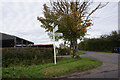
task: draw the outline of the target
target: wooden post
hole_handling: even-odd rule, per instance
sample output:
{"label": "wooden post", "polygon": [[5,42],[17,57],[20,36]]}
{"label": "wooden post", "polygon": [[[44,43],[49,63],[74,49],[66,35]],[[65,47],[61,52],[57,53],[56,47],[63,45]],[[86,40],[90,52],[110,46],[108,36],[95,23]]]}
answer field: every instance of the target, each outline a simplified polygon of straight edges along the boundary
{"label": "wooden post", "polygon": [[31,48],[31,44],[30,42],[30,46]]}
{"label": "wooden post", "polygon": [[28,47],[28,42],[26,40],[26,47]]}
{"label": "wooden post", "polygon": [[23,39],[21,42],[23,48]]}
{"label": "wooden post", "polygon": [[14,48],[16,48],[16,36],[14,39]]}

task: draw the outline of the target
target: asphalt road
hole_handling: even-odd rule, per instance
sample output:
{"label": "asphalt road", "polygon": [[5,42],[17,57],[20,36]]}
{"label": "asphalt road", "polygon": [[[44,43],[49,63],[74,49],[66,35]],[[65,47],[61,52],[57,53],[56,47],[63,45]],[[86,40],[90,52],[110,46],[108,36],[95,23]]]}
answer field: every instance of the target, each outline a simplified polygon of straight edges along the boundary
{"label": "asphalt road", "polygon": [[[101,66],[91,70],[83,72],[77,72],[67,75],[59,77],[62,78],[118,78],[118,57],[120,54],[107,53],[97,52],[93,52],[83,51],[79,51],[82,52],[87,53],[79,56],[84,57],[85,57],[98,60],[103,62],[103,66],[102,64]],[[63,56],[66,57],[71,57],[69,56]]]}

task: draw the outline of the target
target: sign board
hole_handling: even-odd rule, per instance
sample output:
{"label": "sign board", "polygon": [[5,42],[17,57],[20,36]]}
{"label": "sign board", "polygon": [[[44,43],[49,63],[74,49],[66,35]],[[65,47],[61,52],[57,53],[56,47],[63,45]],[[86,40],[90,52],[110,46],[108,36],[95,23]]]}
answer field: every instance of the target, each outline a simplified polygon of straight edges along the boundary
{"label": "sign board", "polygon": [[54,29],[54,33],[55,32],[58,30],[58,26],[57,25]]}
{"label": "sign board", "polygon": [[[55,33],[55,36],[59,36],[57,37],[62,36],[64,35],[61,33]],[[48,33],[49,36],[53,36],[53,33],[49,32],[51,33]]]}
{"label": "sign board", "polygon": [[59,36],[57,37],[62,36],[64,35],[61,33],[55,33],[55,36]]}

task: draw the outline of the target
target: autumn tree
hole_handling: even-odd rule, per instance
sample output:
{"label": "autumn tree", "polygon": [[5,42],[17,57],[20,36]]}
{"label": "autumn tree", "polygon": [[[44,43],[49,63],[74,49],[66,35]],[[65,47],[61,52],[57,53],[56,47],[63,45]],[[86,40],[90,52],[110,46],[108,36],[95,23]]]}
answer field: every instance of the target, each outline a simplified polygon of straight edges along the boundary
{"label": "autumn tree", "polygon": [[[73,1],[75,0],[59,0],[55,1],[51,1],[50,3],[50,6],[45,5],[47,4],[42,5],[44,6],[44,17],[37,17],[37,21],[38,20],[42,23],[41,27],[45,28],[47,32],[52,32],[53,28],[57,25],[58,25],[58,31],[56,32],[63,33],[63,36],[58,38],[60,39],[64,39],[62,40],[69,41],[72,45],[73,49],[73,53],[76,58],[78,51],[78,49],[77,40],[83,38],[85,35],[87,31],[87,28],[91,26],[92,26],[92,20],[90,16],[97,10],[105,6],[106,4],[99,3],[99,4],[95,6],[97,7],[93,7],[95,8],[91,10],[90,7],[90,5],[93,3],[89,0],[83,1],[77,0]],[[53,23],[56,25],[54,26],[50,25]]]}

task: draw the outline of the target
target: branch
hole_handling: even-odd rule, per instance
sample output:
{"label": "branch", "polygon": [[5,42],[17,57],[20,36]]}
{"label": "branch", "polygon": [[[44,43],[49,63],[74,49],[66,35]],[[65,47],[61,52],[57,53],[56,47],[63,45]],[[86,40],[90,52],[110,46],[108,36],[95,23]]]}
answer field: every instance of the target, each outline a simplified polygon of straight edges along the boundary
{"label": "branch", "polygon": [[[104,5],[103,5],[100,3],[95,9],[90,12],[86,18],[87,21],[91,15],[98,9],[100,9],[104,7],[108,4],[108,2]],[[86,23],[86,22],[82,25],[84,26]]]}
{"label": "branch", "polygon": [[101,2],[94,10],[92,10],[91,14],[90,12],[86,19],[87,21],[89,17],[98,9],[99,9],[100,5],[101,6]]}

